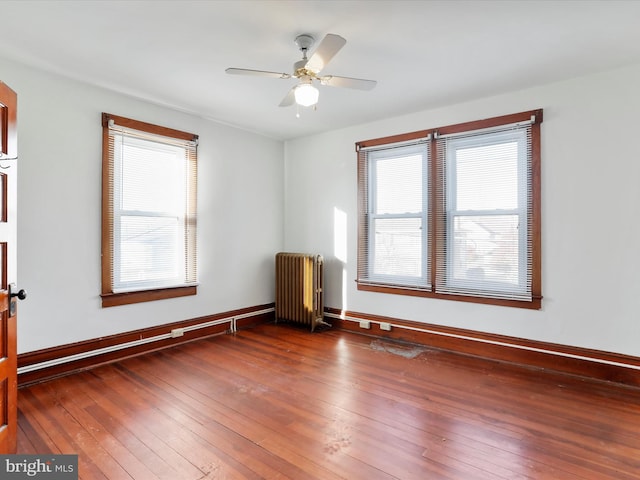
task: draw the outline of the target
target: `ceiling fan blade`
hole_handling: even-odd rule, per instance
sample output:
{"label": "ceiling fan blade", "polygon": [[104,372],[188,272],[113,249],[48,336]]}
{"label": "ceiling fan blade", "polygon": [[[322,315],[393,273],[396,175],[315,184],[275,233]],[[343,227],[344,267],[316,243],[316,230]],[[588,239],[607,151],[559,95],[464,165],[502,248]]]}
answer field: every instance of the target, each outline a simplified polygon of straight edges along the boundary
{"label": "ceiling fan blade", "polygon": [[294,87],[290,89],[288,93],[283,99],[279,105],[281,107],[286,107],[291,105],[294,104],[295,100],[295,87],[296,89],[295,85]]}
{"label": "ceiling fan blade", "polygon": [[327,34],[312,55],[304,67],[316,73],[320,72],[326,65],[338,52],[346,43],[346,40],[341,36],[333,34]]}
{"label": "ceiling fan blade", "polygon": [[224,71],[229,74],[247,75],[256,76],[268,77],[275,78],[287,79],[291,78],[291,74],[266,71],[236,68],[228,68]]}
{"label": "ceiling fan blade", "polygon": [[371,90],[376,86],[377,82],[372,80],[361,79],[337,76],[328,75],[319,78],[322,85],[337,87],[349,88],[363,90]]}

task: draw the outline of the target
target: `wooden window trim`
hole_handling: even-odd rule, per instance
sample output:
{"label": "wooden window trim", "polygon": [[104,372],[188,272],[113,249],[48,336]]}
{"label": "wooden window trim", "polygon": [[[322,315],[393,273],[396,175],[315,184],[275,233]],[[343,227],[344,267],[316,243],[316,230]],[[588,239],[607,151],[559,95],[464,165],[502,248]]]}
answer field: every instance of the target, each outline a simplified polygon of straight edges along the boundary
{"label": "wooden window trim", "polygon": [[160,288],[147,290],[117,293],[112,292],[113,254],[111,247],[111,239],[113,235],[113,224],[110,220],[112,215],[109,211],[111,202],[110,198],[112,187],[109,183],[109,175],[107,175],[111,160],[109,156],[109,124],[111,120],[117,125],[157,135],[188,141],[198,141],[198,136],[190,133],[102,112],[103,145],[102,150],[102,225],[101,248],[101,263],[102,267],[101,282],[102,286],[101,295],[102,307],[108,307],[187,296],[197,294],[197,286],[181,286],[170,288]]}
{"label": "wooden window trim", "polygon": [[103,307],[117,306],[136,303],[188,296],[197,294],[197,286],[186,286],[184,287],[167,288],[132,292],[116,293],[104,293],[101,295]]}
{"label": "wooden window trim", "polygon": [[[364,148],[414,140],[435,134],[445,135],[479,130],[533,120],[531,127],[531,173],[532,205],[531,238],[532,258],[531,301],[439,293],[435,292],[436,272],[444,266],[437,264],[435,243],[438,234],[445,226],[438,223],[442,217],[432,214],[429,235],[431,243],[431,289],[379,284],[360,279],[360,264],[358,268],[357,289],[362,291],[443,299],[475,303],[534,309],[540,309],[542,305],[541,250],[541,135],[540,128],[543,118],[542,109],[528,111],[485,119],[363,141],[355,143],[357,152]],[[367,237],[367,222],[363,220],[367,207],[367,186],[366,169],[363,164],[365,160],[363,155],[358,154],[358,262],[364,261],[362,253],[366,247]],[[436,141],[432,140],[431,147],[430,196],[431,213],[443,206],[436,203],[444,197],[437,192],[443,186],[436,183]]]}

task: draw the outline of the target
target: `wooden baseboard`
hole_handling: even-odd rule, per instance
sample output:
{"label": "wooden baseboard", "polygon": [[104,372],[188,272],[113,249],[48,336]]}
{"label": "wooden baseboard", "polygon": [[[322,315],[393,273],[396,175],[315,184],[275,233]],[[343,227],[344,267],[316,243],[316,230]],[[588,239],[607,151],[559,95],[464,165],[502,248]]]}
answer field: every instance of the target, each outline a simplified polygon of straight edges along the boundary
{"label": "wooden baseboard", "polygon": [[[626,355],[536,341],[512,337],[422,323],[356,312],[346,312],[333,308],[325,308],[325,316],[334,327],[362,334],[414,343],[445,350],[518,364],[533,368],[549,370],[632,386],[640,388],[640,358]],[[371,330],[361,328],[358,323],[363,320],[371,322]],[[381,322],[391,324],[391,331],[384,331],[380,329]]]}
{"label": "wooden baseboard", "polygon": [[[334,327],[356,333],[424,345],[430,347],[522,365],[533,368],[549,370],[636,387],[640,387],[640,358],[626,355],[568,346],[417,322],[357,312],[344,312],[338,309],[327,307],[324,314]],[[274,304],[272,303],[119,334],[26,353],[18,355],[18,382],[21,387],[96,366],[206,337],[230,332],[274,320]],[[360,328],[359,321],[368,320],[372,328],[368,330]],[[171,330],[183,329],[184,336],[171,337]],[[391,331],[380,330],[380,323],[391,324]]]}
{"label": "wooden baseboard", "polygon": [[[18,383],[20,387],[111,362],[165,348],[214,335],[231,332],[274,320],[274,304],[272,303],[172,323],[89,340],[25,353],[18,355]],[[172,331],[181,330],[184,335],[172,336]]]}

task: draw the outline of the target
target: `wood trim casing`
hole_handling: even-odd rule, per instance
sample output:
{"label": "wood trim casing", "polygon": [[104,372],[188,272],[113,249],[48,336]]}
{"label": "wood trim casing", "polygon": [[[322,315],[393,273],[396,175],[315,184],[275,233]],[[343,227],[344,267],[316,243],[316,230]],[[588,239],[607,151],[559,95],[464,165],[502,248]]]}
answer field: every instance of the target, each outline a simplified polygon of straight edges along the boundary
{"label": "wood trim casing", "polygon": [[[113,262],[112,240],[113,236],[113,219],[111,197],[113,186],[110,171],[112,163],[109,152],[109,126],[111,121],[118,126],[188,142],[197,142],[199,138],[196,134],[131,119],[103,112],[101,117],[102,131],[102,165],[101,254],[101,299],[103,308],[192,295],[197,295],[197,286],[191,285],[172,288],[160,288],[140,291],[117,293],[112,290]],[[196,202],[196,193],[195,188],[191,195],[190,202]],[[195,251],[195,235],[190,240],[192,244],[191,248]]]}
{"label": "wood trim casing", "polygon": [[[117,334],[25,353],[18,355],[18,383],[19,387],[40,382],[115,361],[207,337],[230,332],[230,324],[224,323],[199,327],[212,322],[239,317],[235,322],[236,329],[243,329],[259,324],[274,321],[274,303],[244,308],[132,331]],[[153,341],[153,337],[166,335],[175,329],[185,329],[183,336]],[[36,369],[20,372],[21,368],[38,365],[43,364]],[[131,346],[125,344],[146,340],[151,338],[149,342]],[[105,353],[91,354],[106,349]]]}
{"label": "wood trim casing", "polygon": [[167,288],[150,290],[131,292],[101,294],[102,303],[102,307],[108,307],[124,305],[136,303],[188,296],[197,294],[197,286]]}
{"label": "wood trim casing", "polygon": [[199,136],[195,134],[149,123],[131,119],[103,112],[102,115],[102,126],[105,128],[109,126],[109,121],[112,120],[116,125],[157,135],[188,141],[194,141],[198,140]]}
{"label": "wood trim casing", "polygon": [[531,301],[516,300],[462,295],[437,293],[423,289],[418,289],[380,284],[380,285],[358,282],[357,290],[390,294],[413,296],[428,298],[434,298],[444,300],[450,300],[481,304],[485,304],[539,310],[541,307],[541,296],[534,296]]}
{"label": "wood trim casing", "polygon": [[13,158],[17,157],[17,93],[0,80],[0,98],[2,98],[4,103],[0,103],[0,159]]}
{"label": "wood trim casing", "polygon": [[[357,312],[345,312],[335,308],[326,307],[325,314],[329,316],[328,321],[336,328],[356,333],[422,345],[438,349],[521,365],[537,369],[548,370],[636,387],[640,387],[640,358],[626,355],[596,350],[493,334],[458,328],[448,327]],[[359,320],[367,320],[373,324],[370,330],[359,328]],[[391,323],[391,331],[384,331],[379,328],[380,323]]]}
{"label": "wood trim casing", "polygon": [[108,127],[105,127],[105,121],[108,126],[109,117],[102,113],[102,173],[101,196],[101,295],[107,295],[112,293],[111,284],[111,280],[113,272],[112,268],[112,259],[111,240],[113,236],[113,230],[111,206],[111,177],[108,173],[110,169],[109,140],[109,134]]}

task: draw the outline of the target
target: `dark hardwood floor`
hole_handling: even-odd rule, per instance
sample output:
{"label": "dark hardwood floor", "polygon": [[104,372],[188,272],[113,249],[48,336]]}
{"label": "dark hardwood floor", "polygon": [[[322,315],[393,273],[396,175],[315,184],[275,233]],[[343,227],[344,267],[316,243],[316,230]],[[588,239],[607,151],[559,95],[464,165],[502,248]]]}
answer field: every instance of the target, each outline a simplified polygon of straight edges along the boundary
{"label": "dark hardwood floor", "polygon": [[400,345],[340,331],[314,333],[284,325],[265,325],[235,334],[210,338],[28,387],[19,390],[19,453],[78,453],[80,479],[267,479],[271,480],[478,479],[619,479],[640,479],[640,390],[426,349]]}

